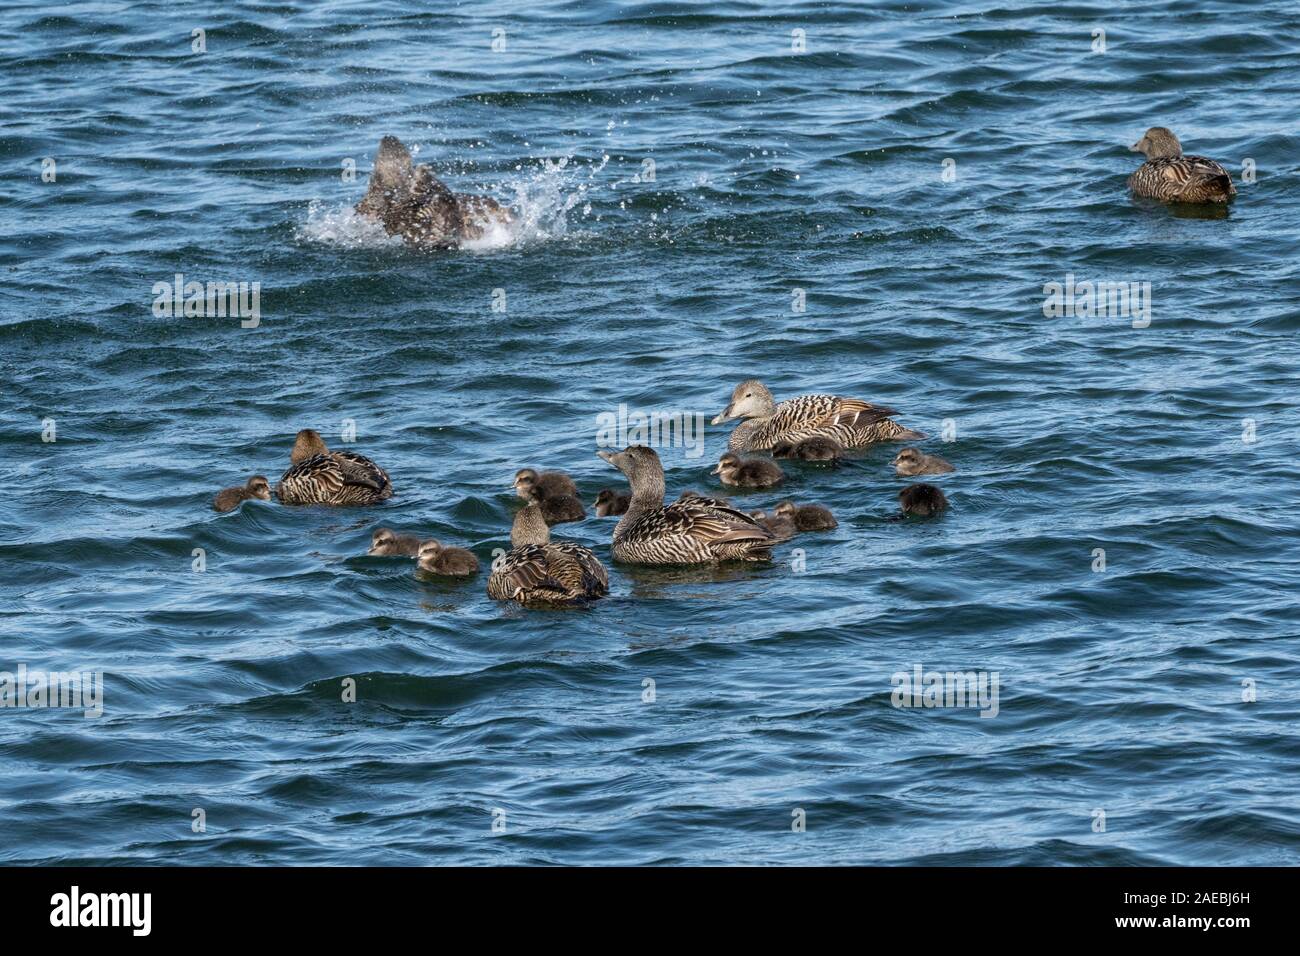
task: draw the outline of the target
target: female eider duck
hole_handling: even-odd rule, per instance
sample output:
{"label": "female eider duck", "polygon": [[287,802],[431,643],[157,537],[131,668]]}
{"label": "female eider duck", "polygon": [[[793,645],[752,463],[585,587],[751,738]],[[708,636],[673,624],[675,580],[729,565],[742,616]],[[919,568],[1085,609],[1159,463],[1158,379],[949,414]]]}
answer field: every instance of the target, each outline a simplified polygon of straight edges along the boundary
{"label": "female eider duck", "polygon": [[775,537],[746,513],[699,498],[686,498],[664,506],[665,483],[662,465],[656,451],[643,446],[631,446],[619,452],[600,451],[598,456],[624,473],[631,486],[632,498],[629,508],[613,531],[612,554],[617,561],[632,564],[655,565],[691,565],[733,560],[750,561],[769,561]]}
{"label": "female eider duck", "polygon": [[918,483],[906,487],[898,493],[903,516],[911,515],[919,517],[929,517],[937,514],[948,508],[948,502],[943,492],[936,486],[925,483]]}
{"label": "female eider duck", "polygon": [[717,474],[723,484],[735,487],[752,488],[768,488],[780,483],[784,477],[782,470],[775,462],[757,459],[743,459],[729,452],[722,455],[712,474]]}
{"label": "female eider duck", "polygon": [[417,554],[417,566],[419,570],[435,575],[451,577],[472,577],[478,574],[480,567],[477,557],[467,549],[455,547],[444,547],[436,538],[419,542]]}
{"label": "female eider duck", "polygon": [[830,530],[836,528],[838,524],[832,513],[828,508],[818,504],[796,505],[793,501],[787,500],[777,504],[775,514],[792,522],[796,529],[801,532]]}
{"label": "female eider duck", "polygon": [[913,476],[925,474],[937,474],[955,472],[955,466],[939,456],[922,453],[918,448],[909,447],[901,450],[891,463],[895,466],[896,474],[900,476]]}
{"label": "female eider duck", "polygon": [[391,482],[386,472],[368,458],[351,452],[331,452],[316,430],[304,429],[298,432],[290,457],[291,465],[281,478],[276,490],[278,499],[286,505],[303,505],[318,504],[343,506],[376,504],[391,497],[393,493]]}
{"label": "female eider duck", "polygon": [[413,534],[395,532],[391,529],[382,527],[375,529],[372,533],[372,543],[367,553],[369,556],[402,557],[417,557],[420,546],[420,540],[418,536]]}
{"label": "female eider duck", "polygon": [[1198,155],[1183,155],[1181,145],[1174,133],[1165,127],[1152,127],[1129,149],[1145,154],[1146,160],[1128,179],[1128,188],[1135,195],[1169,202],[1222,204],[1230,201],[1237,193],[1230,174],[1220,163]]}
{"label": "female eider duck", "polygon": [[594,503],[594,507],[597,517],[620,516],[626,512],[631,500],[630,494],[617,493],[612,489],[607,488],[600,491]]}
{"label": "female eider duck", "polygon": [[822,394],[803,395],[777,404],[770,391],[758,380],[747,380],[735,387],[728,407],[711,421],[714,425],[738,418],[746,419],[731,434],[727,447],[734,452],[771,450],[782,441],[795,442],[814,436],[827,436],[847,448],[860,447],[874,442],[921,439],[923,435],[899,425],[887,417],[896,413],[893,409],[854,399]]}
{"label": "female eider duck", "polygon": [[549,528],[537,503],[530,503],[515,516],[511,532],[511,549],[495,561],[487,585],[488,596],[500,600],[513,600],[525,606],[570,605],[600,598],[608,593],[608,576],[606,570],[592,551],[575,543],[550,541]]}
{"label": "female eider duck", "polygon": [[227,513],[237,508],[243,501],[255,499],[269,501],[271,497],[268,479],[260,475],[255,475],[249,479],[244,486],[237,486],[224,489],[217,494],[213,503],[214,510],[220,513]]}

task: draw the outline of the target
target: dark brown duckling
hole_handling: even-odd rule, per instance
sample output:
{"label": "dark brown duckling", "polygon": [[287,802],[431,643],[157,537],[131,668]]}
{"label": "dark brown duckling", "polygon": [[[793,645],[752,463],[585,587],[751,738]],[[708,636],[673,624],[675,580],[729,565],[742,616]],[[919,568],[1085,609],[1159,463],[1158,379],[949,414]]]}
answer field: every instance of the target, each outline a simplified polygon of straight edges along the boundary
{"label": "dark brown duckling", "polygon": [[773,458],[838,463],[844,456],[844,446],[829,436],[815,435],[796,441],[784,439],[773,446],[771,453]]}
{"label": "dark brown duckling", "polygon": [[237,486],[224,489],[216,495],[213,505],[214,510],[220,513],[226,513],[236,509],[243,501],[255,499],[269,501],[271,497],[268,479],[260,475],[255,475],[248,480],[245,486]]}
{"label": "dark brown duckling", "polygon": [[553,470],[540,473],[531,468],[523,468],[516,473],[514,487],[519,497],[529,501],[531,488],[538,487],[548,497],[567,495],[575,496],[579,493],[576,485],[568,475],[560,471]]}
{"label": "dark brown duckling", "polygon": [[779,465],[774,462],[758,459],[742,459],[729,451],[721,457],[717,466],[712,473],[718,474],[723,484],[737,487],[754,488],[769,488],[783,481],[784,475]]}
{"label": "dark brown duckling", "polygon": [[775,514],[769,516],[762,508],[748,512],[750,516],[770,532],[779,540],[786,540],[794,536],[798,529],[793,522],[787,517]]}
{"label": "dark brown duckling", "polygon": [[939,514],[949,506],[943,491],[932,484],[918,483],[906,487],[899,492],[899,499],[903,514],[921,517],[928,517]]}
{"label": "dark brown duckling", "polygon": [[631,494],[620,494],[609,488],[600,490],[594,504],[596,517],[619,516],[625,514],[630,504]]}
{"label": "dark brown duckling", "polygon": [[457,547],[445,547],[434,538],[418,543],[418,569],[432,574],[451,577],[473,577],[479,573],[480,565],[476,556],[469,550]]}
{"label": "dark brown duckling", "polygon": [[944,459],[938,456],[922,453],[918,448],[909,447],[901,450],[891,463],[895,466],[896,474],[900,476],[913,476],[925,474],[936,474],[953,472],[957,469]]}
{"label": "dark brown duckling", "polygon": [[561,523],[580,521],[586,518],[585,510],[580,500],[574,495],[565,494],[553,495],[547,494],[539,484],[530,487],[527,500],[538,505],[544,518],[549,526]]}
{"label": "dark brown duckling", "polygon": [[803,532],[829,530],[837,527],[838,523],[829,509],[818,504],[797,505],[791,500],[779,502],[774,510],[776,515],[792,522],[797,530]]}
{"label": "dark brown duckling", "polygon": [[418,536],[413,534],[396,532],[391,529],[382,527],[374,530],[372,534],[372,544],[367,553],[370,556],[386,556],[417,557],[420,545],[420,540]]}

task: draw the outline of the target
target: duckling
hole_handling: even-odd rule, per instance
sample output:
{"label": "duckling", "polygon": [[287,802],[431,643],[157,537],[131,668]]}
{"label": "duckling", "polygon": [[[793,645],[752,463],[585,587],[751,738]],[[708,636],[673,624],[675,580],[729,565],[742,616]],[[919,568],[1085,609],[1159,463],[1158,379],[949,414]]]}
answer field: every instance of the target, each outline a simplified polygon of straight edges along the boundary
{"label": "duckling", "polygon": [[487,585],[488,596],[500,600],[514,600],[525,606],[560,606],[576,604],[600,598],[609,592],[607,571],[593,552],[572,542],[551,542],[548,526],[537,502],[531,502],[516,515],[511,530],[512,549],[494,561]]}
{"label": "duckling", "polygon": [[457,547],[445,547],[436,539],[430,539],[418,543],[418,569],[432,574],[451,577],[473,577],[479,573],[480,567],[477,557],[469,550]]}
{"label": "duckling", "polygon": [[237,486],[224,489],[216,495],[213,505],[214,510],[220,513],[225,513],[236,509],[243,501],[255,499],[269,501],[271,497],[268,479],[260,475],[255,475],[248,480],[245,486]]}
{"label": "duckling", "polygon": [[1164,127],[1152,127],[1130,149],[1144,154],[1146,160],[1128,179],[1128,187],[1135,196],[1155,198],[1163,201],[1226,204],[1237,194],[1230,173],[1219,163],[1198,155],[1183,155],[1181,144],[1172,131]]}
{"label": "duckling", "polygon": [[734,452],[771,450],[782,439],[793,442],[816,435],[830,437],[846,448],[854,448],[880,441],[917,440],[925,436],[893,422],[888,416],[896,414],[895,410],[860,400],[822,394],[803,395],[776,404],[770,391],[760,381],[751,379],[740,383],[734,390],[728,407],[711,421],[716,425],[737,418],[748,419],[734,429],[727,447]]}
{"label": "duckling", "polygon": [[391,497],[393,493],[392,484],[386,472],[368,458],[351,452],[331,452],[316,430],[304,429],[298,432],[290,457],[291,465],[281,478],[275,492],[282,503],[290,505],[322,504],[339,506],[375,504]]}
{"label": "duckling", "polygon": [[944,459],[937,456],[924,454],[918,448],[909,447],[901,450],[891,463],[895,466],[896,474],[900,476],[913,476],[925,474],[935,474],[952,472],[956,470],[954,466]]}
{"label": "duckling", "polygon": [[374,530],[372,534],[372,544],[367,553],[369,556],[410,557],[417,556],[420,546],[420,540],[417,535],[405,533],[398,533],[388,528],[381,527]]}
{"label": "duckling", "polygon": [[768,515],[762,508],[747,513],[771,533],[779,542],[792,538],[797,531],[796,524],[787,517],[778,514]]}
{"label": "duckling", "polygon": [[624,473],[631,487],[633,501],[613,531],[612,552],[616,560],[630,564],[653,565],[693,565],[735,560],[744,561],[769,561],[776,538],[747,514],[696,496],[664,506],[665,483],[662,465],[656,451],[643,446],[631,446],[618,453],[602,451],[597,455]]}
{"label": "duckling", "polygon": [[771,450],[772,457],[778,459],[794,459],[808,461],[825,461],[837,463],[842,459],[845,449],[838,441],[826,435],[816,435],[796,441],[782,439],[775,444]]}
{"label": "duckling", "polygon": [[712,473],[718,474],[723,484],[739,487],[754,488],[768,488],[780,483],[784,476],[780,466],[772,462],[756,459],[743,460],[733,453],[728,452],[721,457],[717,466]]}
{"label": "duckling", "polygon": [[528,500],[532,488],[539,487],[546,496],[553,497],[564,495],[577,496],[578,490],[572,479],[562,471],[552,470],[539,473],[531,468],[523,468],[516,473],[514,487],[519,497]]}
{"label": "duckling", "polygon": [[596,517],[619,516],[627,512],[631,498],[630,494],[617,493],[613,490],[607,488],[600,491],[594,503]]}
{"label": "duckling", "polygon": [[797,505],[790,499],[779,503],[774,510],[776,515],[792,522],[796,529],[801,532],[829,530],[837,527],[838,523],[829,509],[819,504]]}
{"label": "duckling", "polygon": [[544,491],[542,485],[532,485],[529,490],[527,501],[538,504],[548,525],[585,520],[586,514],[581,501],[575,495],[563,494],[551,495]]}
{"label": "duckling", "polygon": [[943,491],[932,484],[918,483],[906,487],[898,493],[903,515],[912,515],[920,517],[930,517],[943,511],[949,506]]}

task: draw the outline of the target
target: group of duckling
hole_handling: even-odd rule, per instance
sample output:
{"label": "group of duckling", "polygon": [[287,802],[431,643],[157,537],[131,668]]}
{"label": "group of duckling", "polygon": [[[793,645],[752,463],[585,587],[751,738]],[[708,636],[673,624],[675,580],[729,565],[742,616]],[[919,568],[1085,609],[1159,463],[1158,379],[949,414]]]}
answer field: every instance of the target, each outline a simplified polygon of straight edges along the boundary
{"label": "group of duckling", "polygon": [[[837,520],[825,506],[781,501],[771,511],[741,511],[728,499],[686,491],[666,505],[665,474],[657,452],[635,444],[620,451],[599,451],[598,456],[627,476],[629,492],[602,489],[594,503],[597,517],[618,516],[610,551],[617,562],[641,565],[696,565],[732,561],[770,561],[773,546],[799,533],[835,529]],[[892,421],[893,409],[859,400],[824,394],[801,395],[778,403],[761,381],[748,380],[735,387],[728,406],[712,423],[740,419],[714,472],[725,486],[749,490],[772,488],[785,478],[776,458],[862,466],[845,458],[845,451],[883,441],[914,441],[925,437]],[[493,561],[487,585],[488,596],[529,606],[572,605],[608,594],[608,573],[592,550],[571,542],[551,541],[550,526],[587,517],[575,483],[563,472],[520,469],[512,487],[527,503],[513,518],[510,549]],[[375,506],[391,497],[394,489],[386,471],[370,459],[352,452],[330,450],[317,432],[306,428],[297,434],[287,469],[276,486],[275,495],[283,505]],[[418,570],[443,577],[468,578],[480,573],[479,559],[469,550],[383,527],[374,530],[369,555],[415,558]],[[901,511],[892,520],[936,515],[948,507],[943,491],[931,484],[912,484],[899,492]],[[955,471],[949,462],[907,446],[891,462],[900,477]],[[226,488],[215,497],[214,510],[228,513],[248,499],[271,500],[270,482],[259,474],[242,487]],[[772,458],[741,458],[749,452],[768,453]]]}

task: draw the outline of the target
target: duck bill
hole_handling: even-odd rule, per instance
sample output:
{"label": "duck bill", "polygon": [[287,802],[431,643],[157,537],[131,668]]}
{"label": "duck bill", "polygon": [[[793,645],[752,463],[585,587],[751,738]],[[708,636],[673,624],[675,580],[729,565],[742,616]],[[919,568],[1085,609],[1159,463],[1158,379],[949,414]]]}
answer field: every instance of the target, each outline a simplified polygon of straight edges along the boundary
{"label": "duck bill", "polygon": [[711,420],[711,424],[718,425],[730,420],[735,417],[732,410],[730,405]]}
{"label": "duck bill", "polygon": [[1129,150],[1133,152],[1142,152],[1141,147],[1141,142],[1136,143],[1129,147]]}
{"label": "duck bill", "polygon": [[715,475],[721,473],[722,467],[721,462],[709,473]]}
{"label": "duck bill", "polygon": [[596,453],[598,457],[617,468],[617,462],[615,461],[616,453],[605,450],[601,450]]}

